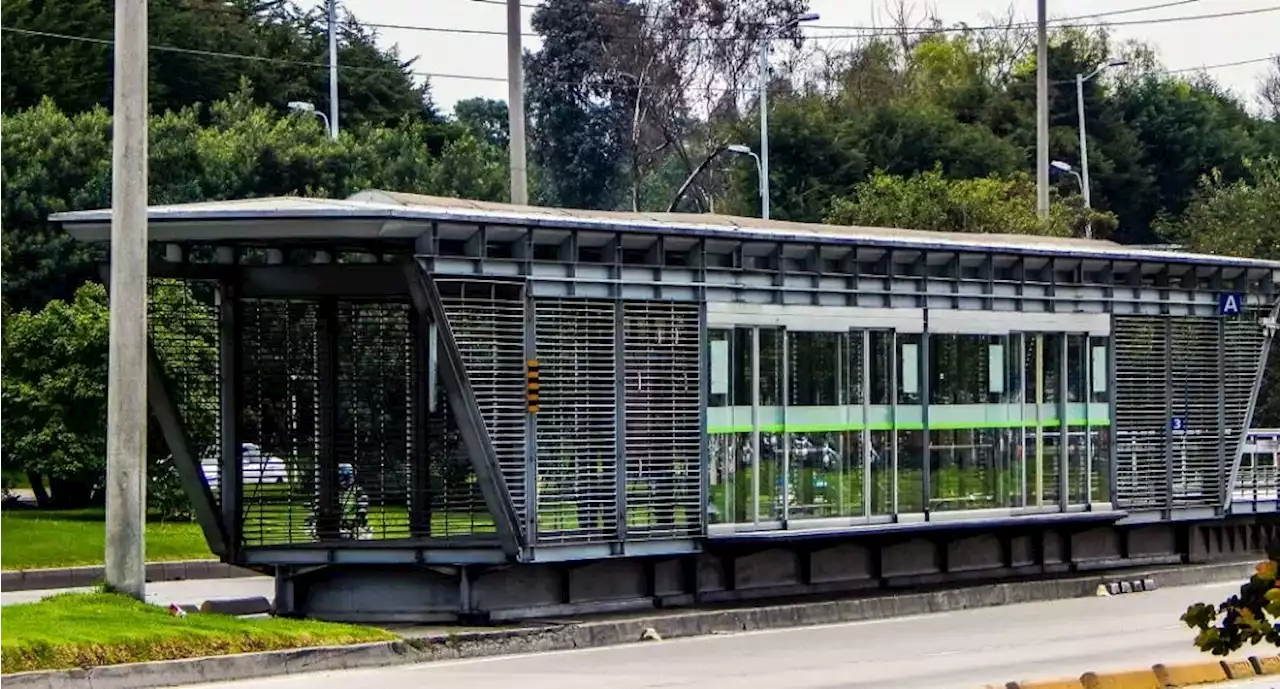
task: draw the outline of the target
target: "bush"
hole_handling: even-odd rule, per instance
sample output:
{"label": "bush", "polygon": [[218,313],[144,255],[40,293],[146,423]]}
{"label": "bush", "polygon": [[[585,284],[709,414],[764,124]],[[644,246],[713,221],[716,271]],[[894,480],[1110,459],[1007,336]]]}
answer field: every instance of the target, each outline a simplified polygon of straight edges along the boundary
{"label": "bush", "polygon": [[1246,645],[1265,643],[1280,647],[1280,585],[1277,581],[1277,575],[1280,570],[1280,541],[1268,546],[1268,559],[1258,564],[1254,574],[1239,592],[1217,606],[1201,603],[1190,606],[1180,619],[1189,627],[1198,630],[1195,643],[1200,650],[1224,657]]}

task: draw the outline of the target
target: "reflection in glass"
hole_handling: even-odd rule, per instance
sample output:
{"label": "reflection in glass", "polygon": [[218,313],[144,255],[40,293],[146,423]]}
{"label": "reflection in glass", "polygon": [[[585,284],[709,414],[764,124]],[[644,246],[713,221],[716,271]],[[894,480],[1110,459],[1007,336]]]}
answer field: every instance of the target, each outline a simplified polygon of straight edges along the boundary
{"label": "reflection in glass", "polygon": [[893,463],[892,444],[893,436],[891,431],[883,430],[871,430],[870,435],[871,446],[869,474],[870,490],[870,515],[885,515],[893,513],[893,486],[892,479]]}
{"label": "reflection in glass", "polygon": [[923,474],[925,467],[923,440],[923,432],[918,430],[898,431],[897,459],[898,475],[898,513],[911,513],[922,512],[924,507]]}
{"label": "reflection in glass", "polygon": [[763,521],[779,521],[783,519],[785,507],[784,501],[783,444],[784,433],[778,432],[760,432],[760,441],[759,494],[758,501],[759,505],[758,518]]}
{"label": "reflection in glass", "polygon": [[842,504],[846,500],[847,488],[843,467],[846,461],[841,433],[835,432],[820,433],[791,433],[791,452],[789,458],[790,518],[799,519],[839,516],[846,513]]}
{"label": "reflection in glass", "polygon": [[732,374],[732,397],[734,405],[748,407],[753,404],[752,399],[754,390],[753,386],[752,347],[752,328],[734,328],[731,348]]}
{"label": "reflection in glass", "polygon": [[845,351],[848,334],[843,332],[790,332],[788,352],[789,364],[789,406],[812,406],[835,405],[840,403],[839,395],[844,375]]}
{"label": "reflection in glass", "polygon": [[1086,453],[1086,441],[1088,430],[1086,426],[1071,426],[1069,429],[1068,444],[1066,452],[1068,491],[1068,503],[1074,505],[1082,505],[1088,503],[1087,488],[1088,479],[1087,472],[1089,468]]}
{"label": "reflection in glass", "polygon": [[1086,390],[1088,385],[1089,365],[1088,339],[1086,335],[1076,334],[1069,334],[1067,338],[1067,396],[1068,403],[1075,403],[1086,402]]}
{"label": "reflection in glass", "polygon": [[783,346],[782,339],[783,331],[779,328],[770,328],[760,327],[759,332],[760,406],[780,406],[782,402],[782,352]]}
{"label": "reflection in glass", "polygon": [[1111,458],[1110,453],[1111,433],[1109,428],[1092,428],[1090,432],[1090,445],[1092,474],[1090,478],[1092,498],[1092,502],[1099,503],[1111,502]]}
{"label": "reflection in glass", "polygon": [[754,520],[753,492],[751,486],[751,474],[750,459],[751,433],[712,434],[709,438],[710,470],[709,523],[746,523]]}
{"label": "reflection in glass", "polygon": [[890,331],[871,331],[870,336],[870,346],[871,352],[869,365],[870,389],[870,403],[874,405],[888,405],[892,403],[891,392],[893,388],[894,372],[893,345],[894,333]]}

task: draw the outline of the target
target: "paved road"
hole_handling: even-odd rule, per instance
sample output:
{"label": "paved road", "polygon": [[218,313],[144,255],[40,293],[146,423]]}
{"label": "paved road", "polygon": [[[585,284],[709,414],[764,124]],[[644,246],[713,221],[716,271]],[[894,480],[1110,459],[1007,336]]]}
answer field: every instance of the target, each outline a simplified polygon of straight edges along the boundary
{"label": "paved road", "polygon": [[[147,585],[147,601],[167,606],[171,603],[198,605],[207,599],[218,599],[263,596],[271,599],[274,595],[274,579],[267,577],[251,577],[247,578],[196,580],[151,583]],[[83,592],[93,590],[89,588],[76,588],[53,590],[11,591],[0,593],[0,605],[33,602],[55,593],[74,591]]]}
{"label": "paved road", "polygon": [[[431,686],[458,689],[584,689],[625,689],[686,687],[748,689],[960,689],[999,685],[1011,680],[1072,676],[1088,670],[1119,670],[1157,663],[1203,659],[1177,617],[1193,601],[1218,601],[1239,588],[1237,584],[1222,584],[1116,596],[1019,605],[881,621],[667,641],[608,648],[427,664],[406,667],[302,675],[213,686],[229,689],[376,689]],[[1271,686],[1254,682],[1250,687]]]}

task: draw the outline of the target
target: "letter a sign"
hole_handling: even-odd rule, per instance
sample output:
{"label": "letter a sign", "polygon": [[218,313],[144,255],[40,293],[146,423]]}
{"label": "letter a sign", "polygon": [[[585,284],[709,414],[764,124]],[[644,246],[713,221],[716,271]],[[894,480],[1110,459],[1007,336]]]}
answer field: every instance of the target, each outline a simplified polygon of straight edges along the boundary
{"label": "letter a sign", "polygon": [[1219,315],[1224,316],[1235,316],[1240,314],[1244,305],[1244,295],[1237,293],[1221,293],[1218,301],[1219,309]]}

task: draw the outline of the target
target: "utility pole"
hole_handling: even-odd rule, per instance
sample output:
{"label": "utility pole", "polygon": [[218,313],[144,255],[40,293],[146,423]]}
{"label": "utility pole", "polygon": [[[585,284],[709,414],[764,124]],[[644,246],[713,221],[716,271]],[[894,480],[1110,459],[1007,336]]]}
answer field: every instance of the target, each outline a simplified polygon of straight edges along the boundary
{"label": "utility pole", "polygon": [[1048,146],[1049,140],[1048,81],[1047,15],[1046,0],[1037,0],[1037,99],[1037,153],[1036,157],[1037,201],[1037,211],[1040,218],[1047,218],[1049,213],[1049,170],[1050,162]]}
{"label": "utility pole", "polygon": [[339,133],[339,119],[338,74],[337,33],[338,29],[337,10],[337,0],[328,0],[327,6],[328,22],[329,81],[329,121],[331,138],[338,139]]}
{"label": "utility pole", "polygon": [[769,54],[771,35],[767,35],[760,41],[759,52],[759,61],[758,98],[760,106],[760,133],[761,141],[759,159],[759,191],[761,198],[761,217],[766,220],[770,218],[770,191],[768,175],[769,171],[769,140],[767,96],[769,77]]}
{"label": "utility pole", "polygon": [[105,574],[107,587],[141,600],[145,598],[145,514],[147,399],[147,195],[148,59],[147,0],[116,0],[114,36],[113,163],[110,265]]}
{"label": "utility pole", "polygon": [[525,132],[525,124],[521,34],[522,28],[520,0],[507,0],[508,78],[509,135],[510,198],[513,204],[524,205],[528,204]]}

